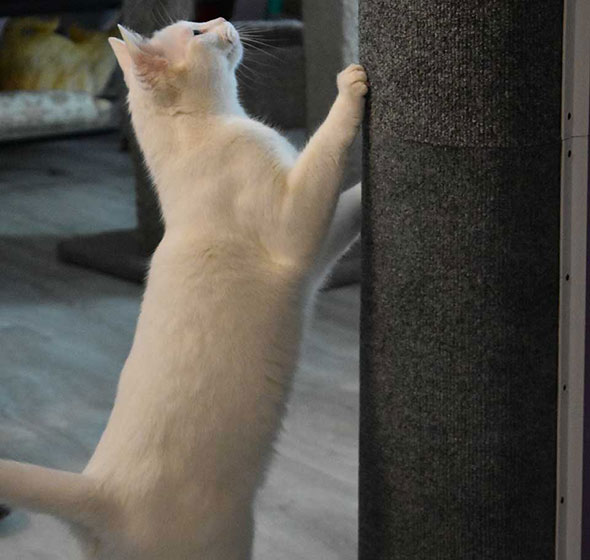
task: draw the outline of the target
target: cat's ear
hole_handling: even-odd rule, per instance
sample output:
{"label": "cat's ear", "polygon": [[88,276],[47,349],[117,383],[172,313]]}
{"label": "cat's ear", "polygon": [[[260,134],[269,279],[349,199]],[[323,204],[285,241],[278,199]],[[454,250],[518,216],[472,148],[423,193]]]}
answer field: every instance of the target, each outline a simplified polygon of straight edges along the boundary
{"label": "cat's ear", "polygon": [[[121,66],[124,72],[128,71],[132,65],[136,71],[135,74],[142,82],[153,85],[164,71],[168,68],[168,60],[158,52],[150,42],[139,34],[120,25],[118,25],[123,41],[117,41],[116,46],[111,42]],[[123,54],[121,46],[127,51]],[[117,49],[121,51],[121,55],[117,54]]]}
{"label": "cat's ear", "polygon": [[131,58],[134,59],[140,57],[145,50],[146,40],[143,36],[121,25],[117,25],[118,28],[124,43]]}
{"label": "cat's ear", "polygon": [[108,41],[112,48],[116,58],[122,70],[124,75],[126,76],[131,66],[131,58],[127,49],[125,42],[121,40],[114,37],[109,37]]}

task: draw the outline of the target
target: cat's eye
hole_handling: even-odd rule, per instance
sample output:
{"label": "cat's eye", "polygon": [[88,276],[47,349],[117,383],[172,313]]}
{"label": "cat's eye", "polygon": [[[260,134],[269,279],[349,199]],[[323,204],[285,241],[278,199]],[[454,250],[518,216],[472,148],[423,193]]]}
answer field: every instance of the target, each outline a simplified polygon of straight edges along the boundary
{"label": "cat's eye", "polygon": [[196,36],[201,34],[202,33],[198,30],[194,29],[193,31],[193,35]]}

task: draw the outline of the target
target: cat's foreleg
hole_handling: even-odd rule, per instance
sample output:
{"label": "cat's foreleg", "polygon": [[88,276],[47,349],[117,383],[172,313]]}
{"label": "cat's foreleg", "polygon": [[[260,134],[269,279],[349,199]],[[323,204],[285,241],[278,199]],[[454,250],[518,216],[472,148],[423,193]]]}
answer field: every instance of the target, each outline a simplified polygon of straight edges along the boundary
{"label": "cat's foreleg", "polygon": [[321,251],[315,262],[310,275],[311,283],[314,291],[321,287],[330,271],[336,263],[358,238],[360,234],[362,209],[361,198],[361,184],[359,183],[340,195],[329,230]]}
{"label": "cat's foreleg", "polygon": [[356,135],[364,114],[364,97],[368,90],[366,73],[360,65],[351,65],[338,75],[337,81],[339,93],[326,119],[307,144],[287,177],[287,185],[281,211],[282,234],[281,239],[282,249],[288,257],[298,260],[312,258],[324,240],[336,206],[348,150]]}

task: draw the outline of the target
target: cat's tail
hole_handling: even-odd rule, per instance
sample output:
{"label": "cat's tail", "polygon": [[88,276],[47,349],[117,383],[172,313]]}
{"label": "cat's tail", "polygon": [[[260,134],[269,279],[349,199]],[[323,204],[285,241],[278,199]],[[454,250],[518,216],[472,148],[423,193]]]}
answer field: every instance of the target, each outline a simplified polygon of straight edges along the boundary
{"label": "cat's tail", "polygon": [[86,475],[78,474],[11,461],[0,460],[0,502],[5,503],[9,506],[20,507],[43,513],[51,514],[68,521],[90,527],[94,527],[104,515],[104,504],[98,483]]}

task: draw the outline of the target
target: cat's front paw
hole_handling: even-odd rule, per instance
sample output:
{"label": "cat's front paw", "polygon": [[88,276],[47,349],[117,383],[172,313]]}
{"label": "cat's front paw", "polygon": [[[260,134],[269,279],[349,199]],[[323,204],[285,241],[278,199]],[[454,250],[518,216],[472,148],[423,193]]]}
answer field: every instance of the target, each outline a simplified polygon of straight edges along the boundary
{"label": "cat's front paw", "polygon": [[339,94],[350,99],[362,100],[368,91],[368,84],[367,75],[363,67],[358,64],[351,64],[344,70],[338,74],[337,81]]}

